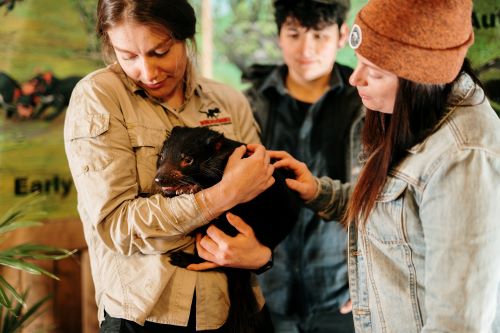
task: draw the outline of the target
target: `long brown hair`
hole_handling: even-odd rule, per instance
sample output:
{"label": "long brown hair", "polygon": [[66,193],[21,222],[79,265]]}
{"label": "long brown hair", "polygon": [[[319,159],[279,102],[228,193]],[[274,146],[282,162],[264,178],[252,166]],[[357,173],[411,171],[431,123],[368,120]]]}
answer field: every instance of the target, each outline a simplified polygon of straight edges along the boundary
{"label": "long brown hair", "polygon": [[[447,109],[447,102],[453,82],[448,84],[440,85],[422,84],[399,78],[394,110],[393,114],[387,114],[371,110],[367,110],[361,139],[367,160],[361,172],[349,202],[343,221],[345,226],[354,221],[365,223],[385,182],[390,169],[397,165],[407,154],[409,148],[420,142],[432,132],[444,115]],[[466,72],[476,83],[481,85],[470,68],[469,61],[465,61],[461,71]]]}
{"label": "long brown hair", "polygon": [[194,39],[196,23],[196,19],[194,10],[187,0],[99,0],[97,7],[97,15],[96,32],[102,43],[102,48],[103,54],[106,60],[114,60],[114,52],[109,40],[107,32],[109,29],[121,23],[125,20],[132,20],[136,22],[170,34],[177,40],[183,41],[189,40],[194,49],[195,45]]}

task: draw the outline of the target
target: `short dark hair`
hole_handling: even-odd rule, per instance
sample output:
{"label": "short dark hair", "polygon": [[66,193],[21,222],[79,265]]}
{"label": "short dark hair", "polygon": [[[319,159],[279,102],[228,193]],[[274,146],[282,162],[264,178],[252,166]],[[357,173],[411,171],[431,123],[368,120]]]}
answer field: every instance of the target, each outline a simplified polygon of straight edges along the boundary
{"label": "short dark hair", "polygon": [[340,27],[345,21],[348,9],[346,5],[331,1],[329,3],[325,1],[320,2],[311,0],[274,0],[275,20],[279,33],[283,24],[290,18],[296,19],[300,24],[309,29],[315,29],[319,30],[330,25],[336,24]]}

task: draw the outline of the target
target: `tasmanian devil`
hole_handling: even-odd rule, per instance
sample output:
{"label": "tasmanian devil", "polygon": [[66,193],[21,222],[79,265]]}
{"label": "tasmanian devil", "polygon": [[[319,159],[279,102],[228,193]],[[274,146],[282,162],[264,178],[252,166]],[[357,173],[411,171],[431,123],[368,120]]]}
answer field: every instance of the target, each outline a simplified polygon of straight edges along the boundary
{"label": "tasmanian devil", "polygon": [[[157,164],[157,174],[155,180],[157,186],[162,188],[162,194],[169,197],[186,193],[193,193],[216,184],[221,180],[226,163],[233,150],[243,144],[227,138],[221,133],[202,127],[193,128],[176,126],[164,143]],[[273,175],[275,182],[271,187],[249,202],[237,205],[230,211],[241,218],[252,227],[258,240],[272,249],[288,235],[297,219],[300,203],[298,196],[285,185],[285,171],[276,170]],[[241,269],[223,268],[227,275],[230,303],[230,310],[226,325],[234,332],[243,333],[256,332],[258,325],[255,321],[255,315],[258,311],[257,303],[250,285],[250,271]],[[197,256],[178,251],[171,254],[171,262],[175,265],[185,267],[190,264],[203,261]],[[223,215],[211,222],[226,233],[232,236],[236,236],[237,232]],[[204,232],[206,226],[193,232]]]}

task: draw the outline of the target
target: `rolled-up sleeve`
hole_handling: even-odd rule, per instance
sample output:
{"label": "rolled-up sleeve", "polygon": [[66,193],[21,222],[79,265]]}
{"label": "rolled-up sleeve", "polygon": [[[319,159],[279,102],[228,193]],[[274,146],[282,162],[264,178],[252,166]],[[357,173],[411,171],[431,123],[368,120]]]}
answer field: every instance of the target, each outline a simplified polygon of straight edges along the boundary
{"label": "rolled-up sleeve", "polygon": [[458,152],[443,161],[433,173],[423,193],[420,208],[420,216],[423,226],[425,241],[425,311],[427,318],[422,332],[490,332],[493,320],[498,307],[498,292],[500,276],[500,157],[482,149],[467,149]]}
{"label": "rolled-up sleeve", "polygon": [[173,198],[165,198],[158,194],[147,198],[139,197],[139,189],[136,158],[121,110],[121,100],[113,86],[122,83],[118,80],[105,83],[84,79],[74,89],[66,116],[64,134],[66,154],[78,194],[78,207],[83,221],[87,228],[93,228],[105,244],[111,249],[127,255],[140,251],[144,253],[163,253],[186,246],[194,241],[185,235],[196,228],[207,223],[206,214],[199,206],[193,195],[184,195]]}

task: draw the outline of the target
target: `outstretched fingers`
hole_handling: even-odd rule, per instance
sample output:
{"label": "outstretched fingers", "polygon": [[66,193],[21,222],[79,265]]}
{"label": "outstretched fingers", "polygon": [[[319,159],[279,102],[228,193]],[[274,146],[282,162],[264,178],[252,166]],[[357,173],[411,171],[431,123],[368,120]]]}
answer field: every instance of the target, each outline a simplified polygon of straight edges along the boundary
{"label": "outstretched fingers", "polygon": [[288,152],[284,151],[275,151],[270,150],[268,153],[270,157],[274,162],[273,164],[275,168],[285,168],[290,169],[294,171],[297,169],[300,169],[300,163],[302,163],[291,156]]}
{"label": "outstretched fingers", "polygon": [[284,151],[269,151],[270,157],[275,160],[274,164],[275,168],[285,168],[293,171],[296,179],[286,179],[287,186],[291,189],[299,193],[300,197],[304,200],[307,201],[311,199],[316,195],[317,189],[317,184],[315,178],[310,171],[305,163],[294,158],[288,153]]}

